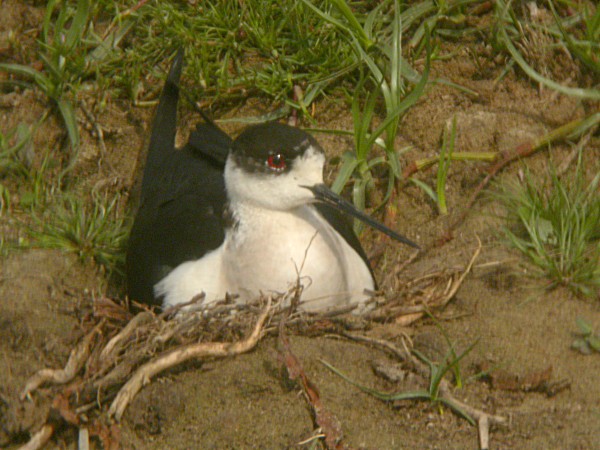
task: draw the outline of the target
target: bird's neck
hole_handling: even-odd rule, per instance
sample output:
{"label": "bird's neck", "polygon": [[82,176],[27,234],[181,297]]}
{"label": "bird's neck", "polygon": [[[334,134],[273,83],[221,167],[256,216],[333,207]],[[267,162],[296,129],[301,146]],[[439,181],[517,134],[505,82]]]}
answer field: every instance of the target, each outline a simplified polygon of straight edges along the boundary
{"label": "bird's neck", "polygon": [[282,210],[276,209],[268,209],[255,203],[246,201],[238,202],[230,202],[228,210],[229,226],[226,231],[227,243],[237,246],[246,244],[252,241],[268,243],[272,239],[279,242],[293,239],[298,228],[302,229],[307,226],[307,217],[311,216],[312,205],[303,205],[295,208]]}
{"label": "bird's neck", "polygon": [[298,211],[309,206],[307,205],[303,205],[299,207],[287,209],[274,209],[266,207],[253,201],[243,200],[230,200],[228,207],[228,213],[232,220],[233,225],[248,222],[254,222],[261,221],[270,222],[281,216],[292,215],[297,215]]}

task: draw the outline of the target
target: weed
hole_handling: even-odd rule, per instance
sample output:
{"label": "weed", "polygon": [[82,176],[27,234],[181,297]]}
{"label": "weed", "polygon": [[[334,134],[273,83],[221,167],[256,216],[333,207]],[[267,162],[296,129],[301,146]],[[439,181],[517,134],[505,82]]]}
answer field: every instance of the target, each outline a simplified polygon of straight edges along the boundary
{"label": "weed", "polygon": [[455,145],[456,135],[456,117],[453,117],[451,129],[449,132],[446,126],[444,130],[442,146],[438,167],[436,189],[438,209],[441,215],[446,215],[448,211],[446,203],[446,197],[445,193],[448,173]]}
{"label": "weed", "polygon": [[31,164],[32,135],[30,127],[22,123],[6,133],[0,132],[0,176],[4,176],[9,173],[20,171],[23,166],[27,166]]}
{"label": "weed", "polygon": [[[497,18],[496,25],[498,32],[499,44],[505,48],[516,63],[531,79],[563,94],[589,100],[600,100],[600,90],[566,86],[540,74],[528,63],[522,53],[518,50],[513,41],[523,37],[523,26],[511,8],[511,1],[506,3],[502,0],[495,1]],[[577,15],[585,21],[588,28],[588,40],[583,43],[567,32],[565,25],[558,17],[551,0],[549,1],[560,31],[553,30],[546,26],[543,31],[549,35],[559,36],[565,39],[558,44],[568,48],[593,67],[593,71],[597,71],[598,57],[598,35],[600,31],[600,14],[597,7],[596,13],[592,14],[590,9],[585,9],[586,12]]]}
{"label": "weed", "polygon": [[600,74],[600,57],[598,56],[600,51],[600,6],[585,2],[578,2],[571,4],[576,10],[566,19],[562,19],[557,12],[553,1],[547,1],[555,20],[555,23],[566,46],[571,54],[575,55],[586,67],[596,74]]}
{"label": "weed", "polygon": [[[51,160],[50,153],[47,152],[39,164],[33,164],[34,153],[32,135],[36,126],[31,127],[20,123],[15,129],[5,135],[0,134],[0,176],[7,177],[11,176],[13,180],[12,186],[16,183],[19,200],[17,204],[21,209],[30,211],[39,206],[44,206],[53,193],[53,186],[50,180],[49,171]],[[8,208],[11,195],[7,186],[0,185],[2,197],[0,210]],[[15,140],[14,144],[8,144],[11,140]]]}
{"label": "weed", "polygon": [[[402,116],[423,94],[428,78],[431,51],[427,48],[425,69],[420,77],[402,56],[402,15],[398,1],[394,2],[394,11],[389,28],[378,29],[375,25],[390,20],[384,9],[389,2],[383,2],[367,14],[363,26],[358,17],[353,13],[345,2],[338,0],[332,2],[343,17],[343,23],[330,13],[320,10],[304,0],[318,15],[345,33],[354,51],[357,62],[368,70],[368,75],[363,74],[354,92],[352,110],[354,124],[355,152],[344,155],[342,168],[332,187],[334,191],[340,192],[352,175],[356,175],[353,190],[354,203],[360,208],[364,209],[367,189],[373,185],[371,171],[377,164],[386,164],[389,169],[389,182],[384,202],[391,195],[394,185],[394,179],[401,177],[401,170],[395,143],[399,122]],[[374,118],[378,95],[383,97],[386,114],[381,124],[373,132],[369,131]],[[385,150],[386,158],[367,159],[375,143],[380,144]],[[409,93],[404,79],[413,80],[414,86]],[[361,98],[365,94],[364,106],[361,111]]]}
{"label": "weed", "polygon": [[448,212],[445,193],[448,173],[450,163],[453,158],[456,135],[456,116],[452,121],[452,126],[450,132],[446,126],[443,136],[442,146],[438,160],[437,182],[435,191],[427,184],[415,178],[410,177],[410,181],[420,187],[438,206],[438,210],[441,215],[446,215]]}
{"label": "weed", "polygon": [[343,379],[369,394],[384,401],[415,400],[425,400],[435,404],[444,404],[466,420],[472,425],[475,425],[473,418],[458,405],[454,402],[440,395],[440,386],[443,379],[446,374],[451,371],[458,375],[457,380],[460,384],[459,362],[474,348],[478,341],[474,341],[465,351],[457,355],[452,345],[443,362],[439,363],[433,362],[420,352],[413,349],[412,352],[415,356],[429,367],[430,373],[429,385],[427,389],[394,393],[384,393],[360,384],[352,380],[336,368],[325,361],[321,360],[324,365]]}
{"label": "weed", "polygon": [[600,352],[600,334],[594,331],[591,325],[582,318],[576,318],[576,323],[579,329],[580,330],[576,333],[578,337],[571,343],[571,348],[578,351],[583,354],[587,355],[592,353],[593,351]]}
{"label": "weed", "polygon": [[555,170],[551,169],[549,180],[541,186],[527,171],[523,185],[513,183],[503,187],[495,194],[505,207],[509,226],[503,228],[510,244],[525,254],[537,269],[536,275],[549,279],[547,289],[562,285],[587,296],[594,296],[600,286],[600,198],[597,194],[600,181],[599,173],[586,185],[580,153],[577,167],[574,175],[564,180],[558,177]]}
{"label": "weed", "polygon": [[[10,175],[16,175],[30,180],[36,171],[32,167],[33,153],[32,127],[22,123],[5,133],[0,133],[0,177],[4,178]],[[0,184],[0,215],[11,207],[11,193],[7,186]],[[35,190],[36,183],[27,183]]]}
{"label": "weed", "polygon": [[[2,184],[0,182],[0,215],[1,217],[4,213],[4,212],[10,209],[11,205],[10,193],[8,189]],[[0,239],[0,247],[3,247],[3,239],[4,238]]]}
{"label": "weed", "polygon": [[21,172],[26,181],[23,185],[23,190],[19,197],[19,206],[26,210],[33,211],[36,207],[45,206],[55,191],[55,187],[48,179],[48,174],[52,160],[48,151],[39,166],[30,168]]}
{"label": "weed", "polygon": [[49,216],[43,216],[33,215],[34,225],[28,232],[32,242],[29,246],[47,248],[54,248],[76,253],[84,261],[91,259],[110,273],[114,271],[120,272],[124,262],[124,247],[129,229],[127,220],[120,216],[117,211],[118,195],[112,198],[97,196],[93,197],[91,203],[79,197],[67,196],[62,197],[51,209]]}
{"label": "weed", "polygon": [[[399,1],[384,1],[365,15],[355,14],[343,0],[330,1],[342,17],[338,17],[332,12],[318,9],[307,0],[303,0],[315,13],[334,26],[345,35],[354,52],[355,64],[361,68],[361,77],[354,91],[352,106],[354,126],[355,152],[344,155],[342,167],[332,187],[335,192],[340,192],[353,175],[353,200],[357,207],[364,209],[367,190],[373,186],[372,170],[376,165],[385,164],[388,169],[388,187],[382,204],[389,200],[395,185],[395,180],[401,178],[400,151],[395,149],[395,142],[401,117],[423,96],[427,82],[444,83],[461,90],[465,88],[441,79],[429,80],[430,60],[437,54],[430,42],[431,35],[441,32],[440,24],[448,20],[456,24],[465,20],[460,11],[461,6],[469,4],[470,0],[443,2],[424,1],[403,10]],[[425,66],[421,75],[412,67],[402,53],[403,34],[413,25],[417,27],[408,46],[414,54],[425,53]],[[379,95],[383,98],[385,113],[381,124],[371,131]],[[386,157],[370,157],[375,143],[384,149]],[[393,12],[388,11],[392,4]]]}
{"label": "weed", "polygon": [[79,82],[85,67],[85,61],[76,49],[82,45],[88,23],[89,12],[90,8],[89,0],[79,0],[76,8],[73,12],[67,2],[63,2],[54,23],[52,19],[59,1],[51,0],[47,6],[42,28],[41,50],[39,56],[43,63],[44,71],[40,72],[32,67],[18,64],[0,64],[0,69],[16,75],[31,79],[52,101],[56,106],[64,122],[72,149],[77,152],[79,145],[79,135],[75,111],[71,102],[67,97],[67,92],[74,88],[75,84]]}

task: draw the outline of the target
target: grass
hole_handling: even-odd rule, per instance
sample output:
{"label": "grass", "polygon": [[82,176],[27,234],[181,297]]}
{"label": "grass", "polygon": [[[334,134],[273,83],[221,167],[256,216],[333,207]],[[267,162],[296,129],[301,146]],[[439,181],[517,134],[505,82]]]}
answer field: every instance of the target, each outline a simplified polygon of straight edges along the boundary
{"label": "grass", "polygon": [[31,128],[22,123],[4,133],[0,132],[0,174],[4,175],[8,173],[18,171],[22,166],[31,164],[31,156],[30,152],[31,144]]}
{"label": "grass", "polygon": [[[392,2],[383,2],[367,14],[363,24],[345,2],[338,0],[332,2],[341,16],[339,19],[332,13],[325,12],[311,5],[307,0],[302,0],[308,5],[321,17],[343,32],[352,49],[361,73],[360,80],[354,90],[352,105],[352,113],[354,124],[355,151],[344,155],[342,167],[331,189],[339,193],[354,174],[353,201],[359,209],[365,209],[367,190],[373,188],[372,170],[376,165],[385,164],[388,168],[388,186],[384,202],[391,196],[395,180],[401,176],[401,168],[395,142],[399,123],[403,115],[423,95],[428,79],[430,64],[429,31],[426,35],[426,63],[422,74],[418,75],[402,55],[403,17],[398,0],[394,1],[392,13],[386,9]],[[383,99],[385,114],[380,124],[371,131],[378,99],[380,95]],[[376,142],[384,149],[386,157],[371,157]],[[408,89],[406,80],[410,78],[414,82],[412,89]],[[377,24],[391,22],[387,27],[377,28]],[[364,96],[364,104],[361,108],[362,100]]]}
{"label": "grass", "polygon": [[576,318],[576,324],[578,328],[577,337],[571,344],[571,348],[578,351],[583,354],[588,355],[594,352],[600,353],[600,334],[594,330],[591,324],[586,321],[582,318]]}
{"label": "grass", "polygon": [[[19,124],[14,128],[5,133],[0,132],[0,177],[3,178],[10,174],[21,172],[23,168],[30,163],[31,135],[31,130],[26,124]],[[11,193],[9,187],[0,182],[0,216],[11,209]]]}
{"label": "grass", "polygon": [[[357,15],[343,0],[337,0],[330,2],[335,8],[328,13],[314,6],[307,0],[302,0],[318,15],[336,27],[345,36],[353,50],[361,76],[353,89],[352,104],[352,114],[354,125],[354,152],[348,152],[343,157],[341,169],[331,188],[338,193],[352,180],[353,202],[361,209],[365,209],[367,192],[374,187],[373,170],[377,165],[385,165],[387,169],[387,187],[383,200],[376,208],[381,207],[391,196],[397,180],[401,179],[400,151],[396,147],[396,139],[402,117],[425,94],[428,83],[442,83],[464,91],[474,92],[443,79],[429,79],[431,61],[439,56],[439,40],[443,36],[459,37],[472,31],[465,27],[464,8],[473,2],[467,0],[440,2],[425,1],[408,7],[397,1],[384,1],[362,15]],[[439,191],[444,187],[449,159],[442,159],[435,201],[440,202],[441,210],[446,211],[444,193]],[[414,69],[404,53],[409,53],[414,58],[419,55],[424,55],[425,63],[421,75]],[[404,34],[410,31],[413,37],[409,42],[410,52],[403,52]],[[377,114],[380,96],[383,100],[383,114]],[[382,148],[385,156],[376,156],[375,146]],[[451,31],[443,26],[450,22],[458,28]],[[418,184],[423,189],[427,186]]]}
{"label": "grass", "polygon": [[[583,88],[567,86],[539,73],[532,66],[527,60],[522,50],[527,48],[529,44],[525,36],[524,28],[528,26],[541,28],[544,35],[552,39],[547,45],[546,51],[553,51],[554,47],[568,49],[588,66],[597,78],[600,71],[600,61],[598,57],[600,28],[600,15],[599,8],[595,6],[595,13],[592,5],[582,2],[579,7],[583,10],[577,13],[575,19],[563,19],[558,16],[553,1],[548,2],[554,15],[556,23],[555,27],[548,25],[534,25],[518,19],[515,12],[511,7],[511,3],[498,0],[494,3],[496,7],[496,23],[498,39],[497,45],[506,50],[512,59],[529,78],[551,89],[566,95],[588,100],[600,101],[600,90],[596,88]],[[574,26],[582,24],[586,31],[583,39],[576,39],[577,30]],[[521,44],[519,48],[515,45],[514,39],[519,40]],[[567,26],[571,31],[567,32]]]}
{"label": "grass", "polygon": [[550,289],[563,285],[576,292],[590,297],[598,294],[600,287],[600,198],[597,193],[600,181],[600,174],[596,174],[592,180],[586,181],[581,155],[575,173],[569,177],[560,178],[552,168],[546,183],[541,183],[527,171],[523,184],[512,183],[500,188],[496,196],[505,207],[507,224],[504,231],[509,243],[525,255],[536,268],[534,275],[547,279],[546,288]]}
{"label": "grass", "polygon": [[48,175],[49,155],[45,155],[40,164],[34,163],[35,152],[33,137],[37,127],[42,120],[32,126],[21,123],[6,133],[0,133],[0,176],[11,182],[4,184],[0,182],[0,213],[12,209],[12,194],[18,193],[18,205],[13,205],[29,211],[36,207],[44,205],[50,194],[47,189],[48,185]]}
{"label": "grass", "polygon": [[405,391],[394,393],[386,393],[360,384],[350,378],[332,365],[321,359],[321,361],[326,367],[349,383],[357,387],[361,390],[383,401],[390,402],[404,400],[413,400],[428,401],[435,405],[442,404],[448,407],[466,420],[472,425],[476,425],[474,419],[456,403],[446,398],[440,396],[440,385],[445,376],[449,373],[454,373],[457,387],[462,387],[462,381],[460,375],[460,361],[474,348],[478,341],[476,341],[460,354],[456,354],[454,347],[449,340],[447,335],[444,332],[444,336],[449,344],[449,351],[440,363],[434,362],[418,351],[413,348],[412,352],[415,356],[429,367],[430,375],[428,389],[423,389],[411,391]]}
{"label": "grass", "polygon": [[[550,2],[551,23],[538,24],[519,16],[515,3],[496,1],[494,26],[478,28],[467,18],[482,3],[476,0],[419,1],[408,4],[395,0],[384,0],[373,7],[366,2],[292,0],[241,2],[214,0],[206,2],[149,2],[142,0],[134,3],[80,0],[65,1],[51,0],[46,6],[33,62],[1,63],[0,69],[13,74],[8,83],[39,88],[48,98],[63,122],[71,149],[79,148],[78,102],[82,98],[93,98],[100,111],[114,100],[126,100],[138,105],[152,104],[157,98],[167,61],[178,47],[186,48],[185,79],[191,95],[205,107],[224,108],[237,105],[250,96],[260,96],[277,107],[276,112],[287,115],[292,107],[310,119],[310,105],[325,96],[350,101],[353,120],[354,151],[343,155],[341,169],[332,187],[339,192],[351,182],[354,204],[365,209],[367,193],[377,185],[375,177],[384,176],[388,184],[382,196],[374,195],[379,208],[391,195],[401,174],[401,155],[404,150],[396,148],[396,137],[404,114],[427,93],[429,85],[441,83],[465,90],[448,80],[429,76],[432,62],[454,56],[442,54],[444,41],[456,41],[468,36],[488,37],[525,75],[563,93],[586,99],[598,99],[598,89],[564,86],[539,74],[523,49],[526,27],[539,27],[553,39],[554,44],[566,49],[588,70],[596,73],[600,12],[591,4],[565,0]],[[30,189],[18,205],[12,205],[9,184],[0,185],[1,211],[18,206],[33,211],[45,204],[47,186],[60,193],[61,180],[45,180],[47,159],[38,167],[25,167],[16,156],[48,115],[47,111],[27,133],[24,124],[18,130],[19,139],[0,139],[0,170],[24,176]],[[445,135],[441,156],[424,160],[426,165],[439,162],[435,188],[423,185],[442,214],[447,210],[444,193],[450,161],[469,156],[454,148],[451,136]],[[16,56],[25,54],[15,40],[13,44]],[[69,170],[77,161],[77,152],[63,170]],[[88,205],[93,211],[95,200]],[[414,68],[419,63],[421,73]]]}
{"label": "grass", "polygon": [[[48,153],[38,165],[28,166],[20,162],[9,166],[13,171],[13,178],[16,174],[19,179],[18,183],[11,182],[11,186],[18,186],[14,197],[7,187],[0,183],[0,215],[16,212],[17,221],[25,231],[27,238],[14,242],[2,239],[0,244],[3,254],[14,248],[51,248],[76,253],[84,264],[92,261],[108,275],[123,275],[125,247],[129,230],[129,219],[119,210],[120,196],[95,194],[87,196],[61,190],[59,186],[52,183],[49,170],[50,157]],[[11,205],[11,198],[18,198],[18,202]],[[29,140],[31,135],[25,135]]]}
{"label": "grass", "polygon": [[[262,0],[251,2],[233,2],[225,0],[217,0],[199,5],[189,3],[149,2],[136,11],[136,24],[130,33],[131,49],[119,52],[120,59],[116,58],[106,66],[106,75],[115,77],[114,84],[139,102],[154,100],[157,94],[155,90],[144,92],[139,80],[144,77],[163,78],[160,68],[178,47],[186,48],[186,65],[184,78],[193,86],[192,95],[206,105],[225,105],[238,102],[250,96],[266,96],[273,101],[284,102],[300,107],[290,96],[294,85],[303,86],[310,99],[316,97],[327,85],[337,82],[352,69],[351,50],[332,27],[326,26],[321,19],[311,14],[303,3],[292,0],[277,2]],[[110,10],[111,4],[104,1],[105,8]]]}
{"label": "grass", "polygon": [[438,160],[437,159],[438,167],[436,181],[436,187],[435,191],[427,184],[413,177],[409,180],[420,187],[431,199],[437,205],[439,214],[444,215],[448,214],[448,211],[445,193],[446,189],[448,173],[452,159],[453,159],[456,136],[456,117],[453,117],[451,129],[445,128],[443,133],[442,144]]}
{"label": "grass", "polygon": [[583,2],[564,2],[568,7],[573,8],[571,17],[564,19],[558,15],[554,2],[551,1],[547,3],[552,12],[555,23],[554,31],[559,30],[562,41],[571,54],[584,64],[583,65],[596,74],[600,74],[600,8],[596,5],[595,9],[591,4]]}
{"label": "grass", "polygon": [[[51,101],[59,112],[68,134],[71,146],[75,152],[79,149],[79,134],[75,111],[72,101],[69,97],[69,91],[75,90],[84,70],[84,63],[79,50],[83,45],[87,27],[90,8],[89,0],[79,0],[74,10],[65,2],[58,7],[59,2],[55,0],[49,0],[41,31],[40,48],[37,54],[43,64],[43,70],[39,71],[30,66],[21,64],[0,64],[0,69],[16,76],[31,80]],[[55,9],[58,9],[58,15],[54,17]]]}
{"label": "grass", "polygon": [[123,272],[125,246],[129,230],[128,221],[118,211],[119,196],[110,197],[94,195],[91,200],[74,196],[66,195],[56,202],[47,214],[41,215],[33,214],[34,222],[29,231],[30,242],[28,246],[43,248],[53,248],[76,253],[83,262],[92,261],[109,274],[115,272],[119,273]]}

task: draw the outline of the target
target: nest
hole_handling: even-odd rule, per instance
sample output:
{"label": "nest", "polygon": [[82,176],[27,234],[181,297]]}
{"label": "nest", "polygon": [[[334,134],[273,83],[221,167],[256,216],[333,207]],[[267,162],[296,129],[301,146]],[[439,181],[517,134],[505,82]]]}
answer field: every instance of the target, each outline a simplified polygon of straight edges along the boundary
{"label": "nest", "polygon": [[[203,306],[201,296],[186,304],[158,313],[140,305],[128,305],[105,298],[95,299],[92,312],[84,322],[84,335],[73,349],[64,368],[40,370],[29,379],[21,393],[21,401],[31,400],[34,392],[44,384],[55,385],[52,404],[46,423],[23,448],[31,449],[43,447],[57,429],[67,424],[99,438],[105,448],[119,448],[118,423],[135,395],[158,374],[188,361],[221,358],[247,352],[253,349],[266,333],[278,334],[285,350],[284,358],[291,378],[301,379],[306,394],[313,408],[317,399],[307,389],[308,383],[285,338],[285,327],[294,327],[301,334],[345,333],[348,328],[346,320],[355,321],[357,316],[348,317],[354,307],[345,307],[318,313],[304,313],[299,310],[302,288],[299,282],[289,292],[275,297],[262,296],[254,303],[240,305],[229,299]],[[455,294],[479,254],[480,246],[465,269],[449,270],[430,274],[408,282],[397,294],[385,301],[375,295],[373,309],[361,317],[362,321],[392,321],[409,324],[430,312],[443,308]],[[270,326],[277,320],[280,326]]]}

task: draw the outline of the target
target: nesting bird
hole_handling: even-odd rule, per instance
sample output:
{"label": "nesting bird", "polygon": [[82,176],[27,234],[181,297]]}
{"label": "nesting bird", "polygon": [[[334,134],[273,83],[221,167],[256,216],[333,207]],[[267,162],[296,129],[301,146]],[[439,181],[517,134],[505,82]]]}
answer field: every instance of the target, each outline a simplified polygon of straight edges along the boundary
{"label": "nesting bird", "polygon": [[354,216],[400,241],[416,247],[412,242],[375,221],[327,188],[323,182],[324,152],[313,137],[300,129],[274,122],[248,127],[234,141],[209,119],[198,125],[183,148],[175,149],[176,118],[179,93],[178,86],[183,60],[181,51],[174,60],[156,112],[143,179],[140,204],[131,233],[127,258],[128,294],[132,299],[165,307],[187,302],[204,292],[204,303],[217,301],[232,293],[239,302],[248,302],[263,294],[285,292],[299,280],[304,285],[301,307],[306,310],[321,310],[335,306],[356,304],[360,313],[376,285],[371,267],[346,215]]}

